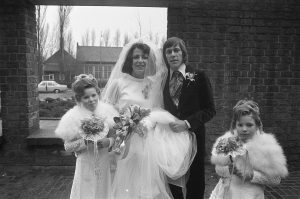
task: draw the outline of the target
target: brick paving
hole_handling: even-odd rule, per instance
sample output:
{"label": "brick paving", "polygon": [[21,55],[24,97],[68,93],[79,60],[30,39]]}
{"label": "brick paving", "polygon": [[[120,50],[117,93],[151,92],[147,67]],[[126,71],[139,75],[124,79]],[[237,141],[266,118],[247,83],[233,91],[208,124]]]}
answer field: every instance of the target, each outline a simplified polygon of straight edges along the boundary
{"label": "brick paving", "polygon": [[[39,167],[17,166],[0,166],[0,199],[68,199],[69,197],[73,177],[74,167]],[[282,181],[281,185],[266,188],[266,199],[300,199],[300,171],[295,171],[290,173],[290,176],[286,179]],[[210,192],[214,187],[218,180],[218,178],[214,172],[214,168],[207,164],[206,171],[206,186],[205,199],[208,199]]]}

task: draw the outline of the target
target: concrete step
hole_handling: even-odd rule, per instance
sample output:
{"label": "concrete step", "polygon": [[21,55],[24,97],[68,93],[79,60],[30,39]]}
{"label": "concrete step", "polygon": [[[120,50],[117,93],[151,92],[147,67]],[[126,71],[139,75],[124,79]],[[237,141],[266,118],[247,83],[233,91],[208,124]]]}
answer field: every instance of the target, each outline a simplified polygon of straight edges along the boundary
{"label": "concrete step", "polygon": [[39,146],[58,145],[63,145],[63,141],[59,138],[56,136],[54,132],[58,124],[59,120],[53,120],[47,119],[49,120],[40,120],[40,129],[39,129],[32,134],[27,137],[26,140],[28,146]]}

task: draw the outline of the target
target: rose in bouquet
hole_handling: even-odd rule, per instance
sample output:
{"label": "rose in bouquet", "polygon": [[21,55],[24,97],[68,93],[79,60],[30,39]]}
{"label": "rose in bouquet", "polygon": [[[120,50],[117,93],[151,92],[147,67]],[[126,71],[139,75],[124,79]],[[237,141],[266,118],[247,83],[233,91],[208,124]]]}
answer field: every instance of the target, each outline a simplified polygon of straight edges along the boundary
{"label": "rose in bouquet", "polygon": [[124,147],[125,143],[125,142],[132,132],[138,133],[141,137],[145,136],[145,132],[146,132],[143,126],[140,122],[142,119],[150,114],[150,109],[141,108],[140,106],[136,105],[132,105],[120,112],[120,116],[118,117],[114,117],[114,119],[115,123],[114,128],[116,131],[116,138],[112,150],[118,153],[122,152],[121,151],[121,147]]}
{"label": "rose in bouquet", "polygon": [[94,116],[90,117],[92,118],[87,118],[82,120],[81,123],[81,129],[80,133],[82,137],[86,140],[88,140],[92,141],[96,143],[97,141],[102,139],[106,137],[108,133],[109,129],[108,125],[103,118]]}

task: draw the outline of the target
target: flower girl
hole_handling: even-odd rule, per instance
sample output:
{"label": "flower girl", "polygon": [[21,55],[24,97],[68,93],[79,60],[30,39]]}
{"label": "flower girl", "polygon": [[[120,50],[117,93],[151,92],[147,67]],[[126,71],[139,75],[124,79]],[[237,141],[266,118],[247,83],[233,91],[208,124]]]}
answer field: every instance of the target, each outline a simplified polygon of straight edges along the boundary
{"label": "flower girl", "polygon": [[262,127],[262,123],[260,119],[259,109],[258,104],[250,100],[240,100],[233,109],[233,116],[231,126],[231,130],[225,133],[223,136],[219,137],[213,147],[212,152],[211,162],[215,165],[215,169],[217,173],[221,178],[211,194],[210,199],[264,199],[264,185],[271,184],[279,184],[282,178],[286,177],[288,173],[285,156],[281,147],[275,138],[274,135],[263,132]]}
{"label": "flower girl", "polygon": [[78,76],[76,81],[72,85],[73,92],[74,92],[77,105],[68,111],[61,119],[55,132],[57,136],[63,139],[66,152],[67,151],[74,152],[77,158],[76,162],[76,166],[70,198],[73,199],[105,199],[110,198],[111,173],[110,172],[110,157],[107,149],[113,144],[113,138],[107,138],[108,129],[111,128],[114,123],[112,117],[119,115],[112,106],[99,101],[100,90],[95,79],[90,75],[85,75],[83,74]]}

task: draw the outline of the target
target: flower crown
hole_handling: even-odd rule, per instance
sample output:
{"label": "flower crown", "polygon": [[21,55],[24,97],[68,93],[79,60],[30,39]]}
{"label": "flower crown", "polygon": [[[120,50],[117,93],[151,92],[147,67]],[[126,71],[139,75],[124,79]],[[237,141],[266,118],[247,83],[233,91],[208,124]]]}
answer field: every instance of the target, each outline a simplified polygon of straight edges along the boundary
{"label": "flower crown", "polygon": [[92,80],[96,80],[92,74],[81,74],[77,76],[75,76],[75,82],[76,82],[82,79],[86,78]]}
{"label": "flower crown", "polygon": [[233,109],[235,112],[238,111],[242,110],[246,110],[256,113],[258,115],[260,115],[260,111],[257,103],[251,100],[244,99],[246,100],[241,100],[235,105]]}

